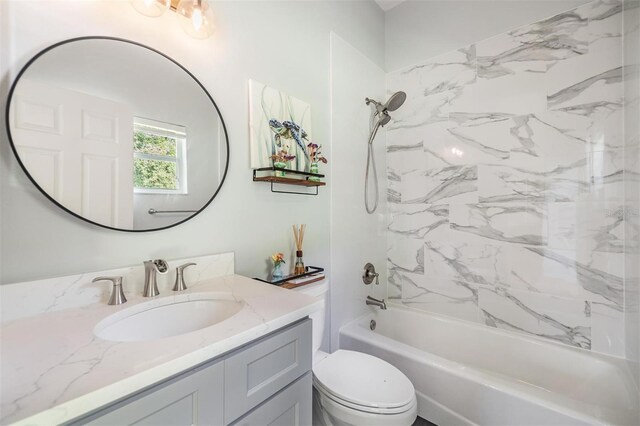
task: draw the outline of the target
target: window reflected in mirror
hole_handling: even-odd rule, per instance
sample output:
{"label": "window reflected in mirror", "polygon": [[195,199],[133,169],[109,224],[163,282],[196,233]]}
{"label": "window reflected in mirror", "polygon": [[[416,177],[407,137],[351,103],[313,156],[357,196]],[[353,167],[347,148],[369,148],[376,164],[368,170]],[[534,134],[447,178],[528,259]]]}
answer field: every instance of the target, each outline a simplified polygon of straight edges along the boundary
{"label": "window reflected in mirror", "polygon": [[136,118],[133,125],[134,189],[135,193],[178,194],[187,194],[187,171],[188,163],[186,157],[187,134],[185,127],[147,119]]}

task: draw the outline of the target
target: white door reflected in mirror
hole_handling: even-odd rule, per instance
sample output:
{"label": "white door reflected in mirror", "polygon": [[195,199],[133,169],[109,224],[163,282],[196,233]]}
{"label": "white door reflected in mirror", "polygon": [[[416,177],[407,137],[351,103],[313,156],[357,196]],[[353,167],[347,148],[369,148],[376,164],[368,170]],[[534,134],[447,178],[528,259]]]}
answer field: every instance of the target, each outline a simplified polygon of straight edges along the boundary
{"label": "white door reflected in mirror", "polygon": [[131,174],[133,169],[133,146],[127,142],[133,138],[133,115],[128,105],[44,83],[23,79],[14,100],[17,108],[12,108],[10,120],[14,124],[12,134],[16,148],[22,161],[38,184],[70,210],[92,221],[119,228],[130,228],[133,224],[133,181],[124,177]]}

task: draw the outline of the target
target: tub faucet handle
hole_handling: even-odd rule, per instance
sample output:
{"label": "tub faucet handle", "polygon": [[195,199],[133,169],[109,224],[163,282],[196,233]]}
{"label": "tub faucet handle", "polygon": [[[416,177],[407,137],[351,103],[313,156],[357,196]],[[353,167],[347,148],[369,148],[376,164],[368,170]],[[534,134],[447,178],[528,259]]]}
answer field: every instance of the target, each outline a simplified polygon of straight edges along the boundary
{"label": "tub faucet handle", "polygon": [[184,269],[190,266],[196,265],[196,263],[192,262],[190,262],[185,264],[181,265],[176,268],[176,277],[173,289],[173,291],[182,291],[187,289],[186,283],[184,281],[184,275],[183,273]]}
{"label": "tub faucet handle", "polygon": [[113,277],[97,277],[92,280],[93,283],[100,281],[111,281],[113,286],[111,294],[108,303],[110,305],[118,305],[128,302],[124,294],[122,284],[122,276],[115,276]]}
{"label": "tub faucet handle", "polygon": [[379,285],[379,273],[376,272],[375,267],[372,263],[367,263],[364,268],[362,278],[365,285],[368,285],[372,283],[375,277],[376,285]]}

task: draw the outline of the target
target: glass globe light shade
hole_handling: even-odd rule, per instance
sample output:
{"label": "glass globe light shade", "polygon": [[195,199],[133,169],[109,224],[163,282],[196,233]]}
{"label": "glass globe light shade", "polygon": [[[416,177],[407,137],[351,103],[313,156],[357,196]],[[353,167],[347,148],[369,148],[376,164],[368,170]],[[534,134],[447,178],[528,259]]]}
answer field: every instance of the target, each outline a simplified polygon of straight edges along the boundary
{"label": "glass globe light shade", "polygon": [[181,24],[186,33],[195,38],[200,39],[205,39],[211,36],[215,29],[213,22],[214,18],[213,11],[206,0],[181,0],[178,5],[176,11],[181,17]]}
{"label": "glass globe light shade", "polygon": [[133,7],[140,13],[146,16],[153,17],[158,17],[165,13],[169,8],[172,0],[131,0]]}

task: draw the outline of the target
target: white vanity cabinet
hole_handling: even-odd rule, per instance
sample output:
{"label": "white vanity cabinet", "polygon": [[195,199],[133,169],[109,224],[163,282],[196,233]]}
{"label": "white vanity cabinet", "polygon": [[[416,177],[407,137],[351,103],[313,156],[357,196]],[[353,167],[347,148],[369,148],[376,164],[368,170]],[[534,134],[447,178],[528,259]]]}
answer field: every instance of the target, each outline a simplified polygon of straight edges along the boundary
{"label": "white vanity cabinet", "polygon": [[71,425],[231,425],[311,425],[312,393],[311,368],[312,364],[311,343],[312,336],[310,319],[304,319],[187,371],[88,415],[70,422]]}

